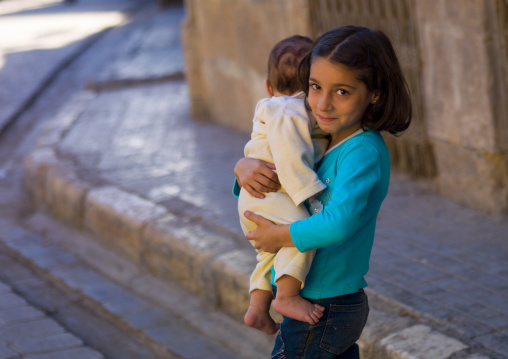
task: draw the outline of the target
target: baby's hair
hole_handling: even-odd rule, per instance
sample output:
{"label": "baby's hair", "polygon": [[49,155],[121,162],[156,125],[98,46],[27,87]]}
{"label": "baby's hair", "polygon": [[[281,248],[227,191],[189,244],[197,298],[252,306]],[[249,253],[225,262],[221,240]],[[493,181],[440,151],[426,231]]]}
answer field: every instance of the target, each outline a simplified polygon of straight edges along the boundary
{"label": "baby's hair", "polygon": [[297,75],[299,62],[312,48],[314,43],[310,38],[298,35],[294,35],[279,42],[274,46],[270,54],[268,62],[268,80],[271,86],[279,92],[287,95],[291,95],[298,91],[301,91],[301,85]]}
{"label": "baby's hair", "polygon": [[301,61],[299,67],[299,77],[303,91],[308,95],[310,70],[313,58],[322,57],[333,63],[341,64],[356,72],[358,79],[366,84],[369,91],[379,90],[380,96],[377,102],[369,105],[361,122],[362,128],[389,132],[395,135],[409,128],[412,116],[412,108],[409,90],[390,40],[383,32],[359,26],[348,25],[330,30],[320,37],[311,51]]}

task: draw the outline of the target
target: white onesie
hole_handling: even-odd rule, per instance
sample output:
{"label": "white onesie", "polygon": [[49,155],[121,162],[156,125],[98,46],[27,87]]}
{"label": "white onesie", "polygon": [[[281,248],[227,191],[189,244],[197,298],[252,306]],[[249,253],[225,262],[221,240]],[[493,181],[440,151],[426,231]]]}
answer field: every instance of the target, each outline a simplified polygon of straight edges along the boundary
{"label": "white onesie", "polygon": [[[246,233],[255,229],[256,225],[244,217],[243,213],[248,210],[264,217],[278,224],[288,224],[311,216],[302,202],[326,188],[325,184],[321,182],[313,169],[314,165],[323,157],[329,142],[324,132],[320,130],[310,110],[305,107],[304,92],[291,96],[279,96],[260,100],[257,104],[253,121],[253,129],[250,140],[246,145],[244,151],[245,157],[253,158],[275,164],[277,174],[282,188],[277,192],[266,193],[264,199],[254,198],[244,188],[240,192],[238,206],[242,230]],[[276,282],[282,275],[289,275],[301,281],[303,286],[316,250],[301,253],[294,247],[283,247],[275,254],[258,251],[257,259],[258,263],[251,277],[250,284],[250,292],[256,289],[271,291],[271,268],[273,264],[277,273]]]}

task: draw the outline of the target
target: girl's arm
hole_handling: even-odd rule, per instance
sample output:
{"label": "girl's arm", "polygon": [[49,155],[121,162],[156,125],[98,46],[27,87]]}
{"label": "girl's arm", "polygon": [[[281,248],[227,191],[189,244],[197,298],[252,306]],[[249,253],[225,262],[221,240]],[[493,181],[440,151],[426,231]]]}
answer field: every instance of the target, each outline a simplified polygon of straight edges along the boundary
{"label": "girl's arm", "polygon": [[311,135],[311,122],[303,101],[299,99],[282,97],[274,98],[264,104],[263,118],[266,128],[266,136],[280,182],[285,191],[297,206],[312,196],[324,190],[326,186],[319,178],[314,169],[314,146]]}
{"label": "girl's arm", "polygon": [[389,169],[381,170],[381,159],[378,150],[368,144],[346,148],[338,160],[336,170],[337,174],[330,199],[322,211],[302,221],[293,222],[290,227],[290,234],[295,246],[302,252],[312,249],[321,248],[342,243],[346,241],[360,231],[365,229],[366,223],[376,223],[369,220],[375,217],[384,198],[388,187],[388,176],[382,177],[382,173],[389,172]]}
{"label": "girl's arm", "polygon": [[[272,253],[284,246],[294,246],[301,252],[312,249],[324,247],[343,242],[349,238],[358,230],[362,214],[372,211],[373,214],[377,213],[378,208],[367,208],[369,201],[369,197],[374,186],[380,181],[380,166],[378,154],[374,149],[367,147],[355,149],[343,159],[337,170],[338,174],[331,199],[322,212],[316,214],[306,219],[294,222],[290,225],[277,225],[272,222],[250,212],[246,212],[246,217],[257,224],[256,230],[247,234],[247,239],[255,241],[255,248]],[[381,204],[381,198],[370,205],[376,206]]]}
{"label": "girl's arm", "polygon": [[248,158],[241,158],[235,166],[234,171],[238,185],[246,190],[251,195],[258,198],[264,198],[265,196],[262,192],[274,192],[280,189],[280,184],[276,173],[273,172],[276,166],[259,160]]}

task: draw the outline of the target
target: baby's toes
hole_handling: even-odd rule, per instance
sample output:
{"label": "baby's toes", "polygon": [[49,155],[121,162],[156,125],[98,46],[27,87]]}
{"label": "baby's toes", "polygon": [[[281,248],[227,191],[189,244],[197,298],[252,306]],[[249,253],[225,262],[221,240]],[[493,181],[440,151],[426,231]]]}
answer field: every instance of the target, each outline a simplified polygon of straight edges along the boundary
{"label": "baby's toes", "polygon": [[314,308],[320,311],[320,312],[324,312],[325,311],[325,307],[322,306],[317,304],[314,304]]}
{"label": "baby's toes", "polygon": [[314,310],[313,313],[317,318],[319,318],[323,317],[324,313],[319,310]]}
{"label": "baby's toes", "polygon": [[314,313],[311,313],[308,317],[308,318],[307,322],[312,325],[316,324],[319,320],[319,316],[318,318]]}

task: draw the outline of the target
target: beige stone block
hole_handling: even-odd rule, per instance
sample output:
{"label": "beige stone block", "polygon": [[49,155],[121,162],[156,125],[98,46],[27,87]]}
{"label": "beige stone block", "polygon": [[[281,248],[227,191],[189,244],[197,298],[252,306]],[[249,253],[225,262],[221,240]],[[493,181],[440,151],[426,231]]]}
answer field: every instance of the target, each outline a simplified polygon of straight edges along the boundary
{"label": "beige stone block", "polygon": [[380,344],[385,348],[389,358],[398,359],[447,359],[453,354],[468,348],[466,345],[459,341],[432,330],[431,328],[424,325],[415,325],[390,335],[381,340]]}
{"label": "beige stone block", "polygon": [[437,166],[437,186],[440,193],[453,199],[458,202],[488,213],[501,213],[508,210],[508,169],[507,162],[503,155],[469,149],[455,146],[446,142],[434,141]]}
{"label": "beige stone block", "polygon": [[250,275],[256,264],[255,258],[256,254],[254,250],[244,249],[237,249],[222,254],[216,258],[213,264],[213,269],[214,277],[222,279],[216,283],[218,294],[218,301],[223,309],[227,311],[237,319],[242,320],[248,307],[250,298],[249,293],[249,281]]}
{"label": "beige stone block", "polygon": [[53,149],[51,148],[41,148],[31,152],[26,156],[25,156],[23,161],[24,175],[24,186],[32,205],[36,208],[45,208],[45,191],[46,175],[49,168],[58,167],[58,160]]}
{"label": "beige stone block", "polygon": [[486,14],[484,0],[475,0],[457,6],[455,2],[449,2],[441,0],[415,2],[422,61],[422,73],[424,88],[424,103],[428,132],[431,138],[477,149],[496,152],[495,131],[495,115],[492,102],[492,95],[494,74],[492,69],[488,44],[490,35],[485,25],[488,14]]}
{"label": "beige stone block", "polygon": [[106,244],[135,262],[139,264],[142,245],[141,240],[141,233],[144,226],[151,221],[155,220],[167,212],[164,208],[138,196],[113,187],[104,187],[89,191],[85,201],[84,216],[84,228],[102,240]]}
{"label": "beige stone block", "polygon": [[221,253],[229,251],[237,246],[233,238],[218,234],[187,218],[179,217],[170,214],[149,224],[143,232],[143,252],[142,256],[143,264],[152,272],[159,276],[170,278],[179,282],[192,293],[202,296],[206,303],[216,303],[217,299],[216,290],[217,281],[219,277],[214,275],[211,268],[211,264],[216,256]]}
{"label": "beige stone block", "polygon": [[44,190],[46,207],[54,217],[74,227],[81,228],[83,224],[84,204],[87,193],[90,188],[87,184],[81,181],[75,176],[73,172],[60,166],[56,166],[48,168],[46,176],[45,186]]}

